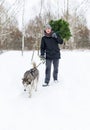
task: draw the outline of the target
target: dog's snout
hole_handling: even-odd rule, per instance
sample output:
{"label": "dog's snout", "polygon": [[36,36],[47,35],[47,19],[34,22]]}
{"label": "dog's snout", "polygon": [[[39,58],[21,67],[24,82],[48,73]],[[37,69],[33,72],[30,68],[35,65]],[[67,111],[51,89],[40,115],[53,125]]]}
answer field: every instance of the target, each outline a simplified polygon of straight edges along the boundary
{"label": "dog's snout", "polygon": [[26,91],[26,89],[23,90]]}
{"label": "dog's snout", "polygon": [[31,84],[30,80],[28,83]]}

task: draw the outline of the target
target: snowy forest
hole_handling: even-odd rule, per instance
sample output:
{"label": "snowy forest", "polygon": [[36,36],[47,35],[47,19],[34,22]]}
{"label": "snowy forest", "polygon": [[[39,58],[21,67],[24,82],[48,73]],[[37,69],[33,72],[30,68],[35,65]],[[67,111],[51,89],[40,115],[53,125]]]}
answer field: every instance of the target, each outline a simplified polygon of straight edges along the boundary
{"label": "snowy forest", "polygon": [[[26,15],[25,11],[26,7],[25,4],[25,0],[17,0],[12,3],[10,3],[6,0],[0,0],[0,50],[19,50],[23,49],[26,50],[30,50],[34,48],[37,49],[39,49],[40,43],[41,38],[43,34],[44,26],[47,23],[51,20],[59,19],[63,19],[67,21],[69,24],[70,30],[72,35],[71,37],[66,43],[62,48],[67,49],[90,49],[90,30],[87,25],[87,21],[85,15],[86,13],[89,9],[90,1],[88,0],[84,0],[80,3],[76,3],[73,5],[72,1],[68,0],[63,0],[62,4],[60,1],[56,0],[55,3],[50,2],[41,0],[39,1],[38,5],[34,5],[34,7],[32,7],[33,15],[34,15],[33,18],[31,14],[30,14],[28,22],[25,22],[25,15]],[[18,20],[18,18],[19,16],[21,20]]]}
{"label": "snowy forest", "polygon": [[[89,23],[90,15],[90,0],[32,0],[0,0],[0,130],[90,130],[90,68],[90,25],[90,21]],[[60,44],[60,49],[61,58],[59,64],[58,77],[58,81],[56,84],[53,78],[54,67],[52,63],[51,70],[51,76],[49,85],[47,87],[43,87],[45,75],[46,62],[42,62],[40,55],[36,55],[40,53],[40,45],[41,39],[44,34],[44,25],[51,22],[50,21],[60,20],[68,23],[71,35],[69,39],[63,39],[64,44]],[[32,96],[33,97],[29,98],[29,90],[24,91],[24,86],[22,83],[23,76],[26,71],[31,69],[33,60],[35,62],[39,71],[39,79],[37,85],[37,91],[32,91]]]}

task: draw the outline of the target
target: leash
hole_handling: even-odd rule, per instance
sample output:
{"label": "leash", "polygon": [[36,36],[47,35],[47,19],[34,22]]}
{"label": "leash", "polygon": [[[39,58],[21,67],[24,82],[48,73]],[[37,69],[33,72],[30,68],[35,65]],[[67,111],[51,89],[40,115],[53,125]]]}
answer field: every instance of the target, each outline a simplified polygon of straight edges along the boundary
{"label": "leash", "polygon": [[[36,44],[32,47],[34,48],[33,51],[31,59],[31,63],[33,61],[34,55]],[[38,68],[43,62],[43,65],[46,61],[46,60],[41,62],[35,67]]]}
{"label": "leash", "polygon": [[38,68],[43,62],[43,65],[46,61],[46,60],[42,62],[40,62],[36,67]]}

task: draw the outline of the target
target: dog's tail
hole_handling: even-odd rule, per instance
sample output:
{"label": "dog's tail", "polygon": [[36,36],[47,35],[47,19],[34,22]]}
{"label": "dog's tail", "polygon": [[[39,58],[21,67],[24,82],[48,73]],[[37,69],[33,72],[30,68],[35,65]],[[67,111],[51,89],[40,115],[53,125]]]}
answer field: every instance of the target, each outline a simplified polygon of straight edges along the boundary
{"label": "dog's tail", "polygon": [[32,62],[33,68],[37,68],[36,63],[34,62]]}

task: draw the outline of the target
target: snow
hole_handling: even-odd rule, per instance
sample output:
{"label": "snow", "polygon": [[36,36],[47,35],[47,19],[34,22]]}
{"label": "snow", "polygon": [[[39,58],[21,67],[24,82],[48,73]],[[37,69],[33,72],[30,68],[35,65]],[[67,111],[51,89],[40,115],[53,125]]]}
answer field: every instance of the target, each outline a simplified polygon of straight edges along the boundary
{"label": "snow", "polygon": [[[24,88],[22,84],[22,78],[25,71],[31,68],[31,63],[32,51],[25,51],[23,56],[22,56],[20,51],[11,51],[5,52],[0,55],[0,130],[90,130],[90,81],[89,77],[90,73],[89,69],[90,67],[90,51],[80,51],[82,50],[76,51],[78,50],[72,51],[65,51],[61,50],[61,58],[59,66],[59,83],[55,84],[52,77],[51,76],[50,86],[46,87],[42,87],[42,84],[44,80],[44,74],[45,66],[46,65],[42,64],[38,67],[40,74],[40,76],[38,84],[38,91],[32,93],[32,98],[28,98],[28,92],[24,92],[23,90]],[[37,57],[37,52],[35,52],[34,59],[34,60],[37,64],[37,66],[40,62],[38,55]]]}

